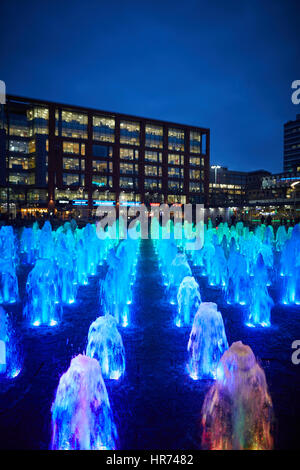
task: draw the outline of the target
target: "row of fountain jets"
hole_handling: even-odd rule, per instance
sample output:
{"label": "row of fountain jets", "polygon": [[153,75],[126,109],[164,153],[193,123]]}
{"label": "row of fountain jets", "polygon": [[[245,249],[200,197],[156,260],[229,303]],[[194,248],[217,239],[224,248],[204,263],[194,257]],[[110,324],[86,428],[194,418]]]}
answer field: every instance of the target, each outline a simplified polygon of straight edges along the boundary
{"label": "row of fountain jets", "polygon": [[[245,322],[247,326],[267,327],[271,325],[271,310],[273,302],[267,288],[279,279],[282,285],[282,302],[299,304],[300,238],[300,225],[286,232],[285,227],[279,227],[275,235],[272,227],[258,226],[254,233],[240,223],[230,228],[225,223],[216,228],[204,225],[204,246],[199,250],[187,251],[187,238],[176,239],[174,235],[176,228],[170,221],[164,228],[157,223],[154,244],[170,304],[177,305],[174,322],[177,327],[192,326],[188,344],[188,356],[187,371],[194,380],[209,378],[216,380],[204,400],[202,415],[202,447],[216,449],[269,449],[273,447],[272,430],[272,404],[263,370],[258,364],[250,347],[236,341],[229,348],[222,316],[215,303],[201,301],[200,287],[192,274],[191,265],[202,276],[206,276],[209,285],[219,287],[224,290],[227,303],[247,306]],[[1,303],[18,301],[18,286],[16,269],[20,261],[34,266],[28,275],[24,316],[32,327],[43,325],[54,326],[62,320],[62,305],[75,303],[78,285],[87,285],[89,276],[96,274],[98,266],[106,262],[108,266],[105,278],[100,281],[100,299],[102,315],[90,326],[86,354],[73,358],[67,372],[61,377],[52,408],[52,449],[115,449],[117,436],[104,379],[118,379],[125,373],[125,352],[118,326],[126,327],[130,322],[130,308],[140,241],[132,238],[118,220],[118,233],[122,232],[122,241],[109,236],[109,230],[104,240],[97,237],[95,226],[89,224],[83,229],[78,229],[73,221],[53,232],[48,221],[40,231],[36,223],[32,228],[24,228],[19,241],[11,227],[1,227],[0,232],[1,273],[0,294]],[[22,367],[17,363],[16,344],[8,317],[2,309],[0,316],[0,374],[15,377]]]}

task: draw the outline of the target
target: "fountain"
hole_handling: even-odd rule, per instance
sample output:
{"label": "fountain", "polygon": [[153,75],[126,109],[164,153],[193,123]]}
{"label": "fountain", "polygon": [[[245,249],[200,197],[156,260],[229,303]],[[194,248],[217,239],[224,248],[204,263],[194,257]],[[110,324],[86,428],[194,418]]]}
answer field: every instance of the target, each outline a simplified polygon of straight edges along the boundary
{"label": "fountain", "polygon": [[56,264],[58,284],[59,296],[64,304],[71,304],[75,302],[78,287],[77,283],[77,279],[76,266],[74,260],[72,251],[68,247],[68,246],[64,237],[58,245],[56,251]]}
{"label": "fountain", "polygon": [[175,304],[177,299],[177,293],[180,285],[184,277],[192,276],[191,268],[188,263],[186,255],[183,253],[179,252],[172,261],[169,272],[169,288],[168,293],[171,304]]}
{"label": "fountain", "polygon": [[136,275],[137,254],[139,241],[129,238],[120,243],[116,251],[111,250],[109,258],[109,267],[105,279],[100,281],[100,301],[103,308],[103,313],[113,315],[118,323],[125,327],[129,325],[129,306],[132,302],[132,287],[134,283]]}
{"label": "fountain", "polygon": [[268,274],[263,259],[262,254],[259,254],[256,265],[254,269],[254,275],[251,280],[249,313],[246,325],[252,327],[259,325],[265,327],[269,327],[271,324],[270,317],[271,319],[271,309],[274,303],[268,292],[267,286],[268,284]]}
{"label": "fountain", "polygon": [[247,271],[247,264],[245,256],[236,251],[233,244],[230,249],[229,259],[227,264],[228,270],[228,275],[226,284],[225,289],[225,296],[228,304],[237,303],[241,305],[245,305],[249,303],[249,292],[250,278]]}
{"label": "fountain", "polygon": [[114,379],[118,380],[125,372],[125,352],[121,336],[117,329],[117,324],[115,318],[110,315],[106,315],[98,318],[90,325],[88,336],[88,343],[86,353],[87,356],[97,359],[101,367],[103,378]]}
{"label": "fountain", "polygon": [[97,360],[83,355],[79,355],[72,359],[68,371],[61,376],[57,390],[55,400],[51,407],[52,415],[52,449],[57,450],[114,450],[117,437],[117,433],[113,420],[107,391],[102,377],[100,365]]}
{"label": "fountain", "polygon": [[196,313],[201,302],[201,297],[200,293],[199,286],[194,277],[190,276],[186,276],[182,281],[179,287],[177,296],[178,310],[177,315],[175,320],[175,324],[179,327],[185,325],[189,325],[191,321],[194,317],[195,311]]}
{"label": "fountain", "polygon": [[11,259],[0,259],[0,304],[7,303],[15,303],[18,299],[18,291],[19,293],[18,285],[18,281],[15,267]]}
{"label": "fountain", "polygon": [[218,363],[222,355],[228,346],[224,325],[221,313],[217,309],[217,304],[209,302],[201,303],[195,316],[187,348],[189,357],[187,369],[191,377],[195,380],[206,378],[215,378]]}
{"label": "fountain", "polygon": [[62,308],[60,304],[61,299],[59,295],[57,272],[55,264],[51,259],[39,259],[30,273],[29,273],[26,285],[27,301],[23,311],[24,315],[33,326],[47,325],[54,326],[60,321],[62,314]]}
{"label": "fountain", "polygon": [[300,224],[297,224],[293,229],[290,239],[287,240],[283,248],[280,263],[281,265],[280,270],[281,276],[285,277],[282,281],[282,302],[285,304],[300,304]]}
{"label": "fountain", "polygon": [[36,247],[35,243],[34,232],[32,228],[28,228],[24,227],[22,231],[20,242],[20,245],[21,253],[23,256],[23,262],[26,264],[30,264],[28,265],[34,264],[36,257]]}
{"label": "fountain", "polygon": [[0,229],[0,248],[1,258],[9,259],[12,263],[14,267],[15,267],[17,260],[17,250],[16,237],[14,233],[13,228],[12,226],[2,226]]}
{"label": "fountain", "polygon": [[12,326],[12,322],[2,307],[0,307],[0,377],[3,376],[7,378],[14,378],[18,376],[20,372],[21,368],[21,364],[19,350],[16,339],[16,336]]}
{"label": "fountain", "polygon": [[38,257],[42,259],[52,259],[54,255],[54,242],[52,233],[52,229],[51,225],[49,221],[46,221],[43,227],[40,232],[39,239],[39,255]]}
{"label": "fountain", "polygon": [[217,369],[217,380],[206,395],[202,410],[202,424],[203,428],[202,441],[202,448],[217,450],[269,450],[273,448],[273,439],[271,433],[273,414],[272,401],[269,394],[264,371],[257,362],[251,348],[239,341],[232,344],[230,348],[223,354]]}

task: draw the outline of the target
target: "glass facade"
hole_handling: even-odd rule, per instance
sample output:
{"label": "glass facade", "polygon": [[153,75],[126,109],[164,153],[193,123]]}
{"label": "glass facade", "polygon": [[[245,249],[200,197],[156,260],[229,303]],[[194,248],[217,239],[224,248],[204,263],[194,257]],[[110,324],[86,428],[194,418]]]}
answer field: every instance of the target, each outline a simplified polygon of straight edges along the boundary
{"label": "glass facade", "polygon": [[120,182],[119,184],[121,189],[133,189],[137,190],[138,188],[138,180],[137,178],[122,176],[120,176]]}
{"label": "glass facade", "polygon": [[184,131],[179,129],[173,128],[169,128],[168,133],[168,149],[171,150],[180,151],[184,151]]}
{"label": "glass facade", "polygon": [[41,134],[48,134],[48,130],[49,112],[48,108],[40,107],[34,107],[34,108],[28,111],[27,114],[28,120],[31,124],[32,131],[31,132],[32,135]]}
{"label": "glass facade", "polygon": [[[206,130],[146,119],[81,109],[57,104],[20,100],[16,98],[8,103],[8,110],[1,114],[0,151],[4,157],[0,163],[0,185],[9,184],[17,200],[23,201],[21,194],[25,193],[25,203],[37,201],[46,204],[45,198],[68,191],[81,199],[80,191],[84,189],[90,196],[98,190],[100,198],[113,190],[117,201],[121,192],[135,195],[133,200],[152,201],[168,200],[168,193],[179,200],[188,196],[188,191],[194,196],[204,192],[207,168],[204,164],[206,159]],[[23,189],[17,190],[19,184]]]}
{"label": "glass facade", "polygon": [[196,153],[200,154],[201,152],[201,133],[199,132],[191,131],[190,134],[190,152],[192,153]]}
{"label": "glass facade", "polygon": [[123,160],[138,160],[139,158],[139,151],[135,149],[125,148],[120,148],[120,159]]}
{"label": "glass facade", "polygon": [[125,121],[121,121],[120,124],[120,144],[139,145],[140,143],[140,124],[137,122]]}
{"label": "glass facade", "polygon": [[75,112],[64,110],[57,110],[55,114],[55,134],[58,136],[85,139],[87,138],[87,129],[88,119],[87,115]]}
{"label": "glass facade", "polygon": [[112,144],[115,140],[115,120],[116,119],[103,116],[94,116],[93,119],[93,139],[105,142],[112,142]]}
{"label": "glass facade", "polygon": [[162,163],[162,154],[161,152],[149,151],[146,150],[145,153],[145,161],[148,162]]}
{"label": "glass facade", "polygon": [[138,164],[134,163],[125,163],[121,162],[120,165],[120,174],[124,175],[122,174],[128,175],[126,174],[133,175],[137,175],[138,173]]}
{"label": "glass facade", "polygon": [[162,126],[158,126],[150,125],[150,124],[145,126],[145,145],[146,147],[155,148],[163,148],[163,128]]}
{"label": "glass facade", "polygon": [[80,155],[85,155],[85,144],[83,143],[78,143],[74,142],[64,141],[63,144],[63,153],[75,154],[77,155],[82,154]]}

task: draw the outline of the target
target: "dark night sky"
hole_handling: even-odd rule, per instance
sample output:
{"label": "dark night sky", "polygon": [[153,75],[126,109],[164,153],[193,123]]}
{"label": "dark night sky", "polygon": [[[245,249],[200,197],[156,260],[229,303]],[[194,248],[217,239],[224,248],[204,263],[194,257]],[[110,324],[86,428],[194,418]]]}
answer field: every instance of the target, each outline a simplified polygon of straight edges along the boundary
{"label": "dark night sky", "polygon": [[83,1],[31,0],[24,1],[8,0],[0,6],[0,31],[1,57],[0,78],[6,82],[8,93],[180,122],[211,128],[211,163],[226,165],[232,169],[251,170],[263,168],[273,171],[282,171],[283,135],[283,123],[300,113],[300,107],[291,103],[291,82],[300,78],[300,2],[292,0],[227,0],[217,1],[187,0],[183,1],[153,0],[126,1],[90,0]]}

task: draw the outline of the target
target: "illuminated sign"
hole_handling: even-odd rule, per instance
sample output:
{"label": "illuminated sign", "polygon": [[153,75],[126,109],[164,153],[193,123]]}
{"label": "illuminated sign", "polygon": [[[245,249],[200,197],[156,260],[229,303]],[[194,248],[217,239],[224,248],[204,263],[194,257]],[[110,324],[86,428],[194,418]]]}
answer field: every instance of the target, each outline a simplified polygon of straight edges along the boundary
{"label": "illuminated sign", "polygon": [[83,200],[77,199],[72,201],[73,205],[88,205],[88,201],[87,200]]}
{"label": "illuminated sign", "polygon": [[140,206],[141,204],[140,202],[126,201],[122,201],[121,200],[120,205],[125,206]]}
{"label": "illuminated sign", "polygon": [[94,200],[93,203],[94,205],[99,206],[101,205],[106,206],[113,206],[115,205],[115,201],[104,201]]}

